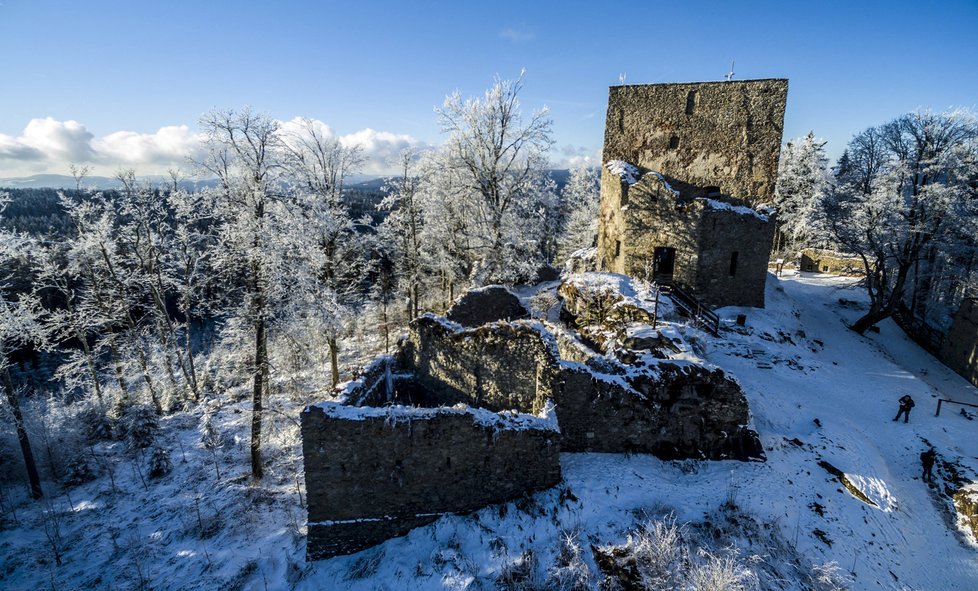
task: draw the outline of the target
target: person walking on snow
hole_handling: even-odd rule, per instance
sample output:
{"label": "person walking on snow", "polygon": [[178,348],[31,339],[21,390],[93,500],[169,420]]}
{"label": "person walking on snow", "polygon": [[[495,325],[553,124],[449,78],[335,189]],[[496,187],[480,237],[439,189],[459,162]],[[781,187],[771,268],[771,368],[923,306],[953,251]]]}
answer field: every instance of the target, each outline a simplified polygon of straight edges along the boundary
{"label": "person walking on snow", "polygon": [[932,470],[935,460],[936,452],[934,448],[930,448],[920,454],[920,457],[923,471],[922,478],[925,482],[932,482]]}
{"label": "person walking on snow", "polygon": [[910,410],[916,405],[908,394],[904,394],[899,400],[899,409],[897,414],[893,421],[898,421],[902,413],[905,418],[904,423],[909,422],[909,416]]}

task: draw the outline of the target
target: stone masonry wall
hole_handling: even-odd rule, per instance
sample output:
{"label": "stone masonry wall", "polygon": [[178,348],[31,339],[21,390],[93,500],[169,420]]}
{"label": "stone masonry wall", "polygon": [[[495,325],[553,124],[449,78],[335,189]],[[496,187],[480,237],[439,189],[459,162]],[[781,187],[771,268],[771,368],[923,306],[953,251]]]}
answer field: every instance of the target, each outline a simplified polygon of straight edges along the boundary
{"label": "stone masonry wall", "polygon": [[940,356],[943,363],[978,387],[978,300],[971,298],[963,301],[953,320],[950,330],[944,340]]}
{"label": "stone masonry wall", "polygon": [[[401,342],[400,359],[380,358],[342,391],[346,403],[328,402],[307,407],[301,418],[308,512],[308,556],[310,560],[359,551],[434,520],[443,513],[470,511],[555,485],[560,479],[559,451],[653,453],[663,458],[764,458],[756,434],[750,430],[747,403],[737,384],[718,370],[669,362],[627,365],[607,357],[589,357],[570,332],[562,332],[563,348],[587,364],[561,360],[557,338],[538,322],[522,321],[467,328],[428,314],[412,322],[409,337]],[[409,385],[426,408],[399,406],[399,388]]]}
{"label": "stone masonry wall", "polygon": [[[709,207],[704,207],[700,218],[699,247],[699,257],[694,292],[701,300],[712,306],[742,306],[763,307],[768,265],[775,224],[756,215]],[[731,269],[734,252],[736,256],[735,268]]]}
{"label": "stone masonry wall", "polygon": [[803,249],[800,256],[800,270],[806,272],[828,273],[842,275],[865,275],[865,265],[860,257],[853,255],[849,255],[828,250],[814,249]]}
{"label": "stone masonry wall", "polygon": [[359,551],[435,520],[441,513],[470,511],[552,486],[560,482],[559,435],[551,420],[523,415],[501,415],[477,409],[356,408],[332,402],[308,407],[301,418],[308,510],[308,557],[312,560]]}
{"label": "stone masonry wall", "polygon": [[[629,186],[612,173],[606,172],[602,177],[602,198],[600,206],[599,255],[604,262],[603,270],[643,278],[650,277],[655,246],[668,246],[676,248],[674,281],[691,286],[695,280],[698,263],[698,216],[682,203],[678,203],[673,193],[666,189],[654,174],[645,174],[639,182]],[[628,196],[627,206],[622,207],[610,194],[626,192]]]}
{"label": "stone masonry wall", "polygon": [[[612,172],[603,173],[598,250],[605,270],[635,277],[647,278],[653,269],[652,261],[656,246],[676,248],[673,281],[690,289],[709,306],[729,305],[763,307],[765,282],[774,226],[766,217],[748,211],[743,207],[729,207],[724,203],[677,195],[654,174],[648,173],[633,185],[628,185]],[[731,276],[731,259],[735,251],[737,255],[736,268]],[[621,206],[621,195],[627,195],[627,205]]]}
{"label": "stone masonry wall", "polygon": [[562,369],[556,408],[557,418],[560,425],[562,450],[570,452],[652,453],[663,459],[690,458],[723,459],[763,459],[763,452],[756,434],[747,427],[749,419],[747,407],[739,387],[719,370],[710,371],[696,366],[684,367],[661,363],[653,373],[633,375],[621,381],[605,376],[596,375],[585,368],[569,366]]}
{"label": "stone masonry wall", "polygon": [[554,374],[555,356],[532,323],[499,323],[473,329],[453,328],[442,320],[427,314],[412,323],[404,355],[408,365],[413,369],[416,379],[429,393],[437,403],[450,405],[460,402],[495,411],[515,409],[534,414],[542,409],[552,388]]}
{"label": "stone masonry wall", "polygon": [[669,178],[700,186],[719,186],[723,194],[747,201],[752,205],[772,202],[782,135],[788,83],[784,78],[742,81],[614,86],[610,88],[604,140],[603,161],[622,160],[660,172]]}
{"label": "stone masonry wall", "polygon": [[557,339],[528,323],[488,325],[479,329],[454,328],[431,316],[414,320],[408,341],[417,381],[430,390],[449,383],[444,400],[473,402],[469,393],[476,382],[473,374],[481,374],[481,387],[488,392],[480,403],[491,409],[513,408],[523,412],[535,412],[549,400],[554,403],[563,451],[583,451],[653,453],[666,458],[757,458],[764,457],[755,433],[749,429],[748,405],[738,385],[719,370],[708,370],[699,366],[662,363],[646,368],[631,368],[606,360],[619,375],[602,375],[579,363],[560,360]]}

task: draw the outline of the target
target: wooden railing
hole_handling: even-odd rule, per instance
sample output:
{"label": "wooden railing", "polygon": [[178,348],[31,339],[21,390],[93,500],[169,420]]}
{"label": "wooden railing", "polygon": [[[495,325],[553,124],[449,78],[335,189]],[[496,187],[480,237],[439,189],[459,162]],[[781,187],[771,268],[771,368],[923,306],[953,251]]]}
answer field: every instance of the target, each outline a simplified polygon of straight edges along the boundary
{"label": "wooden railing", "polygon": [[978,404],[974,404],[961,402],[948,399],[938,399],[937,409],[935,415],[935,416],[939,416],[941,411],[942,405],[945,402],[952,404],[957,404],[962,406],[966,406],[978,408]]}
{"label": "wooden railing", "polygon": [[696,323],[715,336],[719,335],[719,317],[708,307],[687,291],[674,283],[670,282],[660,286],[661,293],[668,295],[674,303]]}

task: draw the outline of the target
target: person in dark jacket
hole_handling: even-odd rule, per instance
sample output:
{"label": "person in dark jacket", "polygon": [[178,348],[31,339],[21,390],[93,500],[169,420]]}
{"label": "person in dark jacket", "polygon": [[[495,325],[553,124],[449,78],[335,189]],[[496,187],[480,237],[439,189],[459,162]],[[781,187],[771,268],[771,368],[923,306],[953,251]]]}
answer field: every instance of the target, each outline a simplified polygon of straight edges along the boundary
{"label": "person in dark jacket", "polygon": [[923,469],[922,477],[925,482],[932,482],[932,469],[935,461],[936,453],[935,448],[931,448],[926,450],[920,454],[920,458],[922,465],[922,471]]}
{"label": "person in dark jacket", "polygon": [[909,422],[909,416],[910,410],[916,405],[909,395],[905,394],[899,400],[899,409],[897,414],[892,421],[898,421],[902,413],[905,418],[904,423]]}

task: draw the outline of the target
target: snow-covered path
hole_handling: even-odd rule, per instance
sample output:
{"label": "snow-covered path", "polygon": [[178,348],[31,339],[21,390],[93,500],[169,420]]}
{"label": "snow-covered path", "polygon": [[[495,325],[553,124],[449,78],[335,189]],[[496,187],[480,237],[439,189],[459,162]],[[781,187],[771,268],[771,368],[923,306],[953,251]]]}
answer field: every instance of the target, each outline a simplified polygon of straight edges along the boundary
{"label": "snow-covered path", "polygon": [[[758,431],[769,454],[768,468],[786,480],[758,477],[752,487],[766,491],[751,502],[773,513],[781,511],[787,521],[806,531],[822,530],[832,546],[807,535],[811,550],[856,572],[856,588],[978,589],[978,556],[948,528],[947,516],[934,492],[921,481],[919,455],[929,441],[943,458],[972,465],[978,453],[978,423],[956,414],[959,407],[945,408],[940,417],[934,417],[937,396],[978,404],[975,388],[912,343],[891,321],[882,323],[880,333],[863,338],[845,327],[859,315],[859,309],[839,300],[863,300],[862,292],[846,288],[852,280],[823,276],[792,276],[771,280],[766,310],[723,309],[720,316],[731,319],[738,313],[748,313],[749,334],[736,334],[712,343],[705,357],[735,374],[747,393]],[[844,491],[838,481],[817,465],[823,459],[845,473],[878,506],[872,507]],[[917,403],[909,424],[893,421],[899,396],[908,392]],[[756,360],[741,355],[759,343],[774,360],[772,369],[758,369]],[[808,507],[817,502],[822,509],[814,511]]]}

